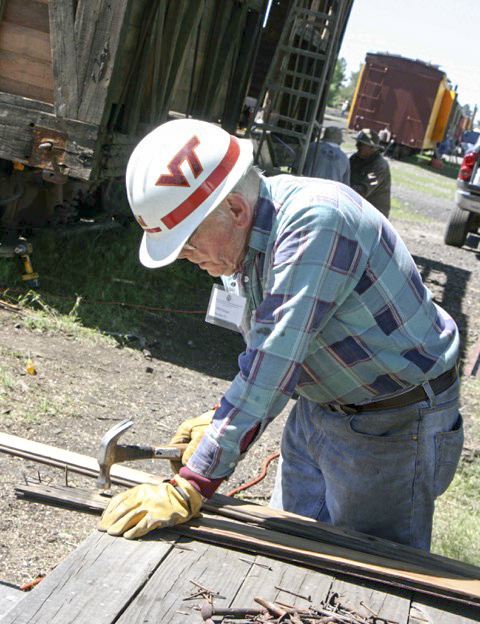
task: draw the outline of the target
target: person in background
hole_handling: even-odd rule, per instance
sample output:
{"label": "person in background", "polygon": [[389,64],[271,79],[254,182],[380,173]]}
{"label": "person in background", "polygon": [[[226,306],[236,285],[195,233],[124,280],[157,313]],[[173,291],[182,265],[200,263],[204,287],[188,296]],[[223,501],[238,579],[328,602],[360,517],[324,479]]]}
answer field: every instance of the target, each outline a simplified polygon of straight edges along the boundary
{"label": "person in background", "polygon": [[350,187],[366,199],[388,219],[390,211],[391,177],[388,161],[382,155],[382,146],[378,135],[373,129],[362,129],[356,137],[356,145],[357,151],[350,158]]}
{"label": "person in background", "polygon": [[126,176],[127,195],[133,214],[144,231],[139,260],[152,269],[166,266],[179,259],[189,260],[223,283],[214,285],[207,315],[217,324],[239,330],[245,338],[245,351],[238,356],[239,371],[213,413],[183,422],[173,440],[188,442],[179,473],[159,485],[141,484],[112,497],[98,528],[132,540],[156,528],[176,525],[197,516],[205,499],[211,497],[294,394],[298,395],[283,430],[280,462],[270,506],[310,517],[330,525],[358,531],[429,550],[434,503],[452,481],[463,447],[463,427],[458,405],[460,384],[456,368],[460,337],[453,318],[434,301],[401,237],[383,215],[348,186],[329,180],[281,175],[265,177],[253,166],[253,143],[236,137],[213,124],[193,119],[179,119],[163,124],[143,138],[130,156]]}
{"label": "person in background", "polygon": [[[308,148],[302,174],[308,177],[313,177],[334,180],[349,185],[350,183],[350,165],[348,157],[339,146],[343,141],[342,129],[333,125],[325,128],[323,136],[321,141],[315,141],[310,144]],[[294,167],[294,172],[298,170],[299,156]]]}

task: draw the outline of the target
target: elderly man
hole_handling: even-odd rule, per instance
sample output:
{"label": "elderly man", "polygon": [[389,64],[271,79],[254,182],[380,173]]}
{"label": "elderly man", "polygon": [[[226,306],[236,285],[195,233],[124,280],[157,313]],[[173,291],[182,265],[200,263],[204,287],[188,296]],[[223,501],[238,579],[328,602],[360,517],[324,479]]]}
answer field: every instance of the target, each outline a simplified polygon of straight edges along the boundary
{"label": "elderly man", "polygon": [[429,549],[434,502],[452,480],[462,449],[463,429],[458,407],[459,382],[456,371],[459,340],[455,321],[433,301],[400,237],[379,211],[344,184],[287,175],[265,178],[252,167],[252,144],[205,122],[190,119],[167,122],[146,136],[135,149],[129,161],[126,178],[129,201],[135,217],[144,230],[139,259],[148,267],[162,267],[183,257],[215,276],[222,276],[223,288],[215,284],[208,315],[221,323],[243,330],[247,347],[239,357],[239,372],[213,415],[184,422],[175,438],[190,441],[179,474],[160,485],[140,485],[114,497],[102,517],[99,529],[130,538],[140,537],[153,529],[187,521],[199,512],[204,499],[211,496],[294,393],[298,396],[284,429],[280,461],[271,506],[421,548]]}
{"label": "elderly man", "polygon": [[[350,163],[348,157],[342,150],[339,145],[343,142],[342,130],[338,127],[334,126],[330,126],[325,128],[321,141],[314,141],[309,145],[306,156],[303,171],[304,176],[321,178],[333,180],[346,184],[350,184]],[[298,157],[293,171],[298,171],[299,158]]]}
{"label": "elderly man", "polygon": [[373,205],[388,218],[390,210],[391,176],[388,162],[381,154],[383,149],[378,134],[372,129],[362,129],[356,137],[356,144],[357,152],[350,157],[350,184],[353,189]]}

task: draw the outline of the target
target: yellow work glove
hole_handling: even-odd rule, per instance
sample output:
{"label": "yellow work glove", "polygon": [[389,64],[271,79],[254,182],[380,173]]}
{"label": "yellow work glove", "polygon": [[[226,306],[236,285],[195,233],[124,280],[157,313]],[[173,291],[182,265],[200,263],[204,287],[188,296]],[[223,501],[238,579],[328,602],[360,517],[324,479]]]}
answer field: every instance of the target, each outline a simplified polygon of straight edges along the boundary
{"label": "yellow work glove", "polygon": [[170,446],[178,444],[187,443],[188,445],[184,451],[182,457],[181,462],[173,461],[170,462],[174,472],[177,474],[181,467],[186,464],[193,454],[208,427],[212,421],[215,413],[214,408],[195,418],[184,421],[180,426],[170,442]]}
{"label": "yellow work glove", "polygon": [[103,513],[98,529],[114,536],[122,535],[128,539],[138,538],[157,528],[171,526],[183,523],[194,517],[198,517],[204,499],[200,493],[185,479],[176,475],[171,481],[167,481],[159,485],[141,484],[113,497],[108,506]]}

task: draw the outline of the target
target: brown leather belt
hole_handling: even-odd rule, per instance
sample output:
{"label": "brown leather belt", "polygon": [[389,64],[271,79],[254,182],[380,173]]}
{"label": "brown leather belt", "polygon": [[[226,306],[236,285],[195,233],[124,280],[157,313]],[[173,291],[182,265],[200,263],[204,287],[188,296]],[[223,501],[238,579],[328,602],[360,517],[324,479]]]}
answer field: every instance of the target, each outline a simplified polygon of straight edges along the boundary
{"label": "brown leather belt", "polygon": [[[401,395],[382,400],[361,405],[350,404],[343,406],[355,412],[359,412],[375,410],[387,410],[407,406],[429,398],[424,389],[423,386],[419,385]],[[455,366],[438,377],[429,381],[429,383],[435,395],[440,394],[452,385],[459,377]]]}

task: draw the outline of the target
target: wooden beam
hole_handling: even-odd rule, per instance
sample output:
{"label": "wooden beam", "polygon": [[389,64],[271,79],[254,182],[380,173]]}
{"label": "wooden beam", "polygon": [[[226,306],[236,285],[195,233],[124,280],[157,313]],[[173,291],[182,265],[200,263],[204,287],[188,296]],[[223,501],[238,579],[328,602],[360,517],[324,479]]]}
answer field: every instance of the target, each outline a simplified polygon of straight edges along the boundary
{"label": "wooden beam", "polygon": [[[73,472],[96,478],[99,473],[98,463],[95,458],[22,438],[4,433],[0,433],[0,452],[6,453],[41,463],[65,469],[65,467]],[[111,468],[111,479],[112,483],[129,487],[142,483],[160,484],[163,480],[161,477],[116,464]]]}
{"label": "wooden beam", "polygon": [[49,0],[49,16],[54,86],[55,103],[56,111],[59,116],[73,119],[77,119],[79,102],[78,94],[77,57],[75,35],[75,0]]}
{"label": "wooden beam", "polygon": [[48,128],[64,134],[66,139],[65,150],[63,161],[66,167],[66,173],[71,177],[86,180],[92,179],[98,172],[99,160],[102,150],[98,148],[99,136],[99,130],[98,126],[68,119],[62,119],[54,114],[51,105],[35,101],[33,107],[28,99],[0,92],[0,105],[2,109],[2,115],[0,119],[0,157],[25,163],[30,164],[34,139],[34,131],[36,127]]}
{"label": "wooden beam", "polygon": [[[437,570],[435,566],[406,564],[384,557],[363,553],[338,545],[333,545],[295,535],[295,527],[293,522],[289,534],[205,514],[201,518],[169,529],[179,534],[211,543],[245,551],[251,554],[260,554],[316,569],[339,572],[405,589],[415,590],[433,596],[449,599],[480,607],[480,580],[453,574],[445,575]],[[99,493],[86,491],[76,488],[39,485],[17,486],[16,493],[23,497],[52,504],[65,503],[67,507],[98,513],[107,507],[109,499]],[[292,521],[285,517],[283,522],[287,525]]]}
{"label": "wooden beam", "polygon": [[84,72],[79,83],[79,105],[77,118],[88,123],[98,124],[103,127],[106,123],[110,114],[110,108],[112,92],[112,82],[116,75],[119,63],[122,57],[121,52],[128,29],[129,16],[132,8],[133,0],[116,0],[112,2],[108,0],[79,0],[77,9],[75,27],[75,36],[78,43],[78,55],[77,62]]}

